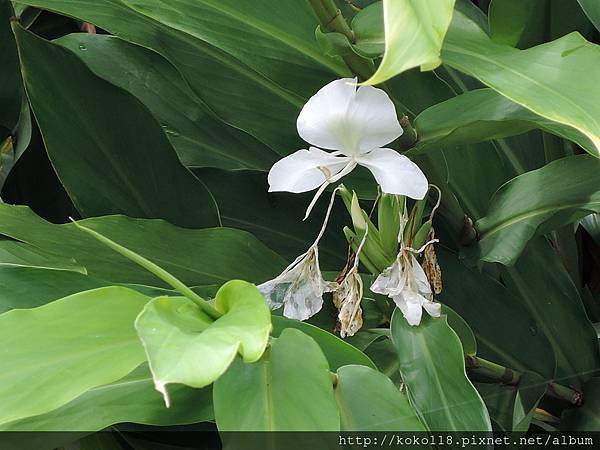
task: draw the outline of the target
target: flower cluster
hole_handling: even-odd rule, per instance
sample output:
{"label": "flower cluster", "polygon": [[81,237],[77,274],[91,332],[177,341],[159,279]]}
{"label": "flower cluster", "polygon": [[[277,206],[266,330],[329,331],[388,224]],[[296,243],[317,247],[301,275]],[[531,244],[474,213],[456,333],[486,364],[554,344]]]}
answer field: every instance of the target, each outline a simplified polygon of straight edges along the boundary
{"label": "flower cluster", "polygon": [[[306,104],[299,115],[297,126],[299,135],[313,146],[298,151],[275,163],[268,174],[269,191],[303,192],[318,189],[307,211],[307,216],[318,198],[326,187],[352,171],[358,164],[370,170],[384,193],[406,196],[418,200],[423,199],[429,188],[427,180],[417,165],[394,150],[384,147],[403,134],[393,103],[384,91],[368,86],[357,87],[356,79],[340,79],[332,82],[321,89]],[[322,229],[314,243],[277,277],[258,286],[272,309],[284,307],[283,313],[287,317],[300,320],[308,319],[322,308],[324,292],[332,292],[334,304],[339,309],[338,320],[341,337],[354,335],[362,325],[362,309],[363,283],[358,272],[360,253],[368,233],[367,229],[348,269],[337,282],[325,281],[320,271],[318,257],[318,244],[324,232],[335,198],[337,188],[332,194]],[[419,325],[423,308],[433,317],[439,317],[441,304],[433,302],[433,295],[427,276],[415,256],[425,248],[416,251],[402,245],[402,230],[399,236],[401,247],[396,261],[379,276],[370,288],[374,292],[389,296],[395,302],[411,325]],[[404,213],[400,224],[403,230],[406,217]]]}

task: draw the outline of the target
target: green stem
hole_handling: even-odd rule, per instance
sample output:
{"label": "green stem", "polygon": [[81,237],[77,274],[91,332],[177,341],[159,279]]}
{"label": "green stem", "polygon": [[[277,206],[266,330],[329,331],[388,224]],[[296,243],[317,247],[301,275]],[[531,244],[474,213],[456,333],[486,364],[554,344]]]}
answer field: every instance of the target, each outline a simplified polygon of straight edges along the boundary
{"label": "green stem", "polygon": [[[470,355],[465,355],[466,366],[469,371],[483,376],[497,380],[508,385],[518,385],[522,377],[522,373],[476,356]],[[576,406],[580,406],[583,400],[582,393],[568,387],[552,382],[548,382],[547,387],[546,394],[553,397],[566,401]]]}

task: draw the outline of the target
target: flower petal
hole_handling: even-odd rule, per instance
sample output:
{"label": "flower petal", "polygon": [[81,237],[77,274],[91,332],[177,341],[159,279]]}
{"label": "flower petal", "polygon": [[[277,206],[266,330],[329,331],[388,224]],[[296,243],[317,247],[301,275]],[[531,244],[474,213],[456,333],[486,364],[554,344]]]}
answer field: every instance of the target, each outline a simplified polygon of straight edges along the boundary
{"label": "flower petal", "polygon": [[391,149],[385,148],[377,148],[366,154],[356,158],[356,161],[370,170],[381,187],[383,192],[390,194],[404,195],[414,199],[423,199],[428,189],[428,182],[425,176],[416,164],[406,157]]}
{"label": "flower petal", "polygon": [[435,318],[440,317],[441,313],[441,304],[436,302],[433,302],[427,301],[423,303],[423,307],[427,312],[430,316]]}
{"label": "flower petal", "polygon": [[402,293],[400,296],[393,298],[399,308],[403,314],[407,321],[411,326],[415,326],[419,325],[422,317],[422,308],[419,295],[410,291]]}
{"label": "flower petal", "polygon": [[393,103],[385,91],[369,86],[361,86],[358,90],[355,97],[348,110],[346,134],[356,142],[348,143],[358,148],[358,154],[363,154],[377,148],[382,147],[392,142],[403,134],[403,130],[398,120],[395,107]]}
{"label": "flower petal", "polygon": [[310,98],[301,111],[297,121],[297,129],[301,138],[312,145],[327,149],[344,151],[344,135],[347,131],[345,124],[349,106],[356,95],[356,87],[357,79],[345,78],[331,82],[319,90],[315,95]]}
{"label": "flower petal", "polygon": [[341,156],[334,156],[329,153],[319,149],[312,147],[308,150],[300,150],[276,162],[272,167],[268,175],[269,188],[269,192],[278,191],[284,191],[298,193],[312,190],[323,184],[328,179],[340,172],[349,162],[348,158]]}

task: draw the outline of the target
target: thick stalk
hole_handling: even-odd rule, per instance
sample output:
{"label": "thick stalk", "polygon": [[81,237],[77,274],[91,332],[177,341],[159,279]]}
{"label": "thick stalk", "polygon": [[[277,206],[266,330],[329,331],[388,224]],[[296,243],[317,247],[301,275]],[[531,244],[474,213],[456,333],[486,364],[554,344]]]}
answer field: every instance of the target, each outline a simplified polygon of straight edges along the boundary
{"label": "thick stalk", "polygon": [[[508,385],[518,385],[523,375],[519,372],[476,356],[466,355],[465,359],[466,367],[469,371],[501,382]],[[553,397],[566,401],[576,406],[580,406],[583,400],[582,393],[568,387],[552,382],[548,382],[547,387],[546,394]]]}
{"label": "thick stalk", "polygon": [[[333,0],[309,0],[310,3],[319,21],[321,28],[324,32],[335,32],[340,33],[347,37],[350,43],[355,43],[355,36],[346,19]],[[375,66],[372,60],[364,58],[354,52],[350,52],[342,57],[345,63],[352,72],[358,77],[360,81],[365,81],[371,77],[375,72]],[[408,117],[404,115],[399,119],[404,131],[403,135],[399,138],[398,142],[403,149],[407,149],[413,147],[417,140],[417,134],[415,130],[412,126]],[[386,90],[386,86],[381,86]]]}

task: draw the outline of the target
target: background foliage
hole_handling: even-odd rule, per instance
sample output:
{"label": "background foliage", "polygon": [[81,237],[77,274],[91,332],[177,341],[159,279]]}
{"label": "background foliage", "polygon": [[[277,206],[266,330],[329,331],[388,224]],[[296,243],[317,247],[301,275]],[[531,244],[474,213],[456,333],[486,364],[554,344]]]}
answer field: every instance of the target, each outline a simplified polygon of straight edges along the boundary
{"label": "background foliage", "polygon": [[[405,0],[399,1],[235,0],[0,0],[0,314],[0,430],[71,430],[89,433],[111,427],[117,438],[103,437],[105,448],[144,448],[146,437],[129,433],[131,425],[219,430],[599,430],[600,414],[598,324],[600,320],[600,70],[599,8],[593,0]],[[413,158],[444,194],[434,225],[442,244],[438,251],[443,277],[444,316],[412,327],[381,298],[365,289],[363,330],[345,342],[333,335],[336,313],[327,297],[324,310],[305,324],[269,314],[251,286],[234,278],[257,284],[272,278],[313,242],[328,202],[321,200],[307,222],[300,221],[311,195],[267,194],[266,173],[276,160],[304,146],[296,133],[296,117],[308,98],[333,79],[355,75],[386,90],[410,125],[393,147]],[[322,269],[333,272],[343,269],[348,249],[342,228],[354,222],[339,201],[320,247]],[[368,212],[376,193],[370,174],[356,170],[347,181]],[[116,252],[68,221],[69,217],[134,252],[133,260]],[[154,391],[151,370],[167,386],[171,407]],[[216,298],[217,317],[207,316],[195,297]],[[72,444],[28,442],[34,449]],[[175,292],[172,276],[191,289]],[[75,445],[94,445],[93,434]],[[158,278],[156,265],[171,275]],[[147,259],[151,271],[137,264]]]}

